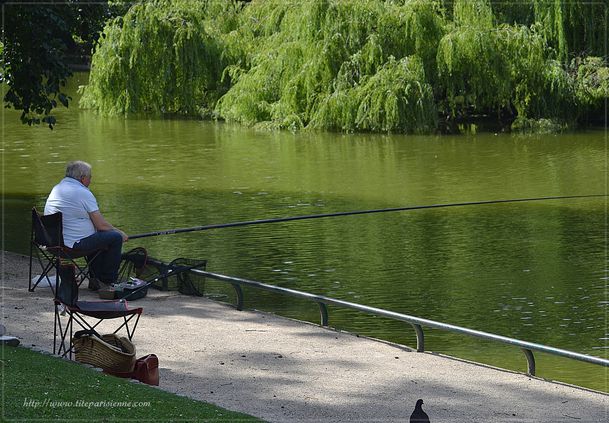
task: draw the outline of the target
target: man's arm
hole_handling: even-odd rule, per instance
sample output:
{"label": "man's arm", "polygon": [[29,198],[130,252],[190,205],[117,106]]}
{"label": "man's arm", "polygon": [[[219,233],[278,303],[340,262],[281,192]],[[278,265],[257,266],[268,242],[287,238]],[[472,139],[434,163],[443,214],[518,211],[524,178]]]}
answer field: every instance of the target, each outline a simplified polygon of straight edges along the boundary
{"label": "man's arm", "polygon": [[124,241],[128,241],[128,235],[119,229],[116,228],[107,221],[105,219],[99,211],[99,210],[93,212],[89,212],[89,215],[92,222],[97,231],[107,231],[114,230],[118,232],[122,235]]}

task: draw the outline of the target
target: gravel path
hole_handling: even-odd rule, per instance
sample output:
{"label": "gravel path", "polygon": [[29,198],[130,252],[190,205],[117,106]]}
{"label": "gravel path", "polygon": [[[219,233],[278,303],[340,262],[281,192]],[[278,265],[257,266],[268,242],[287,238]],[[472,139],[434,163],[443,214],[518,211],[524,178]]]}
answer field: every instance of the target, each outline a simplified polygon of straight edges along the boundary
{"label": "gravel path", "polygon": [[[255,311],[239,311],[211,300],[152,290],[147,297],[131,303],[145,308],[134,339],[138,357],[153,352],[159,357],[162,389],[256,416],[271,422],[407,422],[418,398],[424,398],[424,408],[432,422],[609,422],[609,395],[555,383],[429,353],[416,353],[404,347],[363,338]],[[2,321],[9,334],[20,337],[24,346],[34,345],[48,351],[53,350],[53,308],[50,289],[42,287],[28,293],[28,258],[10,253],[2,253]],[[94,298],[85,288],[80,290],[81,299]],[[599,367],[599,377],[607,377],[607,369]]]}

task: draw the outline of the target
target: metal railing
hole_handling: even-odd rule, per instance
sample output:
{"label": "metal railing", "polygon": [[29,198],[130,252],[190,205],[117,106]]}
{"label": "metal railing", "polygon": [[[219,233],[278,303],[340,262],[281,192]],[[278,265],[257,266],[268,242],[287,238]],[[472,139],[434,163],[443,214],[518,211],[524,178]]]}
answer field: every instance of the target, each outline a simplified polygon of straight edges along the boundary
{"label": "metal railing", "polygon": [[533,351],[541,352],[603,366],[609,367],[609,360],[602,358],[530,342],[520,340],[499,335],[417,317],[324,296],[318,295],[241,278],[224,275],[192,268],[193,273],[213,279],[230,283],[235,290],[237,298],[236,308],[242,311],[244,299],[242,286],[246,286],[315,302],[319,305],[322,326],[329,326],[328,305],[332,305],[360,311],[366,313],[409,323],[415,330],[417,342],[417,352],[425,352],[423,327],[427,327],[470,336],[518,347],[523,351],[527,361],[527,374],[534,376],[536,371]]}

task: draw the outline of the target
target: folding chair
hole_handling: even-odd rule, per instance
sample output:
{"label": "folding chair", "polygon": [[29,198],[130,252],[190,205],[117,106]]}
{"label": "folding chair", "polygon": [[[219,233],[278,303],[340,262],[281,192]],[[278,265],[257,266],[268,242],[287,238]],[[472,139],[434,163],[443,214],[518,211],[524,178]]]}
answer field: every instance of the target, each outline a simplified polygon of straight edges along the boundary
{"label": "folding chair", "polygon": [[55,309],[54,326],[54,354],[72,359],[73,346],[72,342],[74,322],[83,330],[94,331],[103,320],[118,319],[120,323],[112,333],[116,334],[124,328],[130,341],[132,339],[141,315],[144,308],[129,308],[127,301],[123,300],[101,301],[77,301],[78,286],[74,264],[62,264],[59,269],[60,280],[54,300]]}
{"label": "folding chair", "polygon": [[[76,277],[81,283],[85,278],[91,277],[89,267],[89,265],[104,249],[90,250],[78,250],[65,246],[63,239],[63,230],[62,213],[58,212],[50,215],[42,215],[34,208],[32,208],[32,222],[30,252],[29,275],[29,291],[33,292],[40,282],[45,279],[49,280],[50,271],[55,268],[55,287],[57,287],[59,282],[59,267],[62,261],[67,261],[75,265],[78,270]],[[42,272],[35,282],[32,281],[32,266],[34,255],[39,262]],[[84,257],[86,264],[82,265],[75,260]],[[55,290],[53,292],[55,296]]]}

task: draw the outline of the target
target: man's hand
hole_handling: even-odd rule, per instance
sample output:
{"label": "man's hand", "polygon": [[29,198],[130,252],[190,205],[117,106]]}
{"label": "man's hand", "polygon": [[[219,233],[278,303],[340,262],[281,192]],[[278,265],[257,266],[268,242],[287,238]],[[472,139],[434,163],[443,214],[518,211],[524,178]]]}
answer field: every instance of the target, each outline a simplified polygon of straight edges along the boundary
{"label": "man's hand", "polygon": [[115,230],[121,234],[123,239],[123,242],[127,242],[129,238],[127,234],[121,230],[115,228]]}

